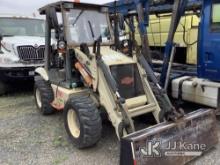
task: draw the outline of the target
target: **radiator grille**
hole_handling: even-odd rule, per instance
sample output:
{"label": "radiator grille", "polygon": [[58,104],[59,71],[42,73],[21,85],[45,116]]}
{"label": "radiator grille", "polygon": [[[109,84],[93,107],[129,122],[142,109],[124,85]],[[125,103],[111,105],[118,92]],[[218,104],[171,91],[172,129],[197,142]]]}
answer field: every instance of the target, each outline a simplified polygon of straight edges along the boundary
{"label": "radiator grille", "polygon": [[32,46],[19,46],[17,47],[18,53],[19,56],[21,60],[25,61],[38,60],[43,60],[44,58],[44,56],[45,46],[41,45],[43,46],[40,46],[36,48]]}

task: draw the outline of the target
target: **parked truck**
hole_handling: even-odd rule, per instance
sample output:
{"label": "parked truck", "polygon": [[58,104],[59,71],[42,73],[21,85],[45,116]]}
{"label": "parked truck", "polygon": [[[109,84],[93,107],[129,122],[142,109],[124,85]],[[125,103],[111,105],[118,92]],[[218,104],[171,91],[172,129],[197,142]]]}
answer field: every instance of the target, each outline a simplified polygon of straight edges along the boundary
{"label": "parked truck", "polygon": [[[220,67],[219,63],[220,57],[219,58],[220,42],[220,0],[202,0],[202,7],[200,13],[200,21],[198,29],[198,43],[197,60],[198,62],[196,66],[197,70],[194,75],[189,74],[186,66],[184,70],[185,73],[177,76],[173,76],[172,72],[169,73],[169,68],[172,68],[173,61],[172,60],[172,50],[171,50],[174,45],[174,35],[177,31],[177,28],[176,28],[180,21],[182,16],[184,16],[186,12],[184,7],[185,3],[184,1],[179,2],[175,2],[173,9],[172,22],[170,26],[173,28],[169,32],[168,39],[166,43],[164,62],[163,64],[161,76],[161,84],[166,86],[167,79],[168,81],[171,75],[172,77],[171,82],[171,92],[173,97],[179,99],[209,106],[215,108],[219,109],[220,105],[219,103],[220,101]],[[182,10],[182,13],[177,12]],[[193,0],[196,1],[200,0]],[[178,54],[175,55],[178,56]]]}
{"label": "parked truck", "polygon": [[44,58],[44,48],[45,50],[44,43],[44,20],[35,18],[6,15],[0,15],[0,95],[1,95],[7,92],[9,88],[11,83],[18,80],[33,79],[34,75],[34,71],[36,67],[43,66]]}

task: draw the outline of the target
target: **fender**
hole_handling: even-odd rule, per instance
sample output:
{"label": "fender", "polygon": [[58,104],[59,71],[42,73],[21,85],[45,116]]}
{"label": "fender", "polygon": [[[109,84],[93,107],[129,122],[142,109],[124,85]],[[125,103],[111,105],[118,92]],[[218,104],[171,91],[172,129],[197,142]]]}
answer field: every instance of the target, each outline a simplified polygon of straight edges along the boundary
{"label": "fender", "polygon": [[46,72],[45,68],[41,67],[40,67],[36,69],[35,68],[35,73],[39,74],[45,81],[49,81],[49,77],[47,72]]}

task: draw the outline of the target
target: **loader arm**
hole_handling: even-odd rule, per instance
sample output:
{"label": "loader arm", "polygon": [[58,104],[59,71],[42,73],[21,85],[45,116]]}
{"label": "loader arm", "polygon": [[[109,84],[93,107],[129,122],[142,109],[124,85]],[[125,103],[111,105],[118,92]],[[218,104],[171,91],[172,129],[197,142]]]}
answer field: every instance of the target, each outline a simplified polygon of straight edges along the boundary
{"label": "loader arm", "polygon": [[[125,99],[122,98],[119,93],[117,87],[116,83],[109,70],[100,57],[98,57],[97,60],[98,65],[100,69],[101,69],[103,73],[107,83],[111,90],[114,94],[116,100],[115,100],[118,104],[121,111],[122,116],[123,120],[123,126],[129,134],[135,131],[134,124],[128,112],[126,105]],[[120,137],[124,136],[121,133]]]}
{"label": "loader arm", "polygon": [[[160,85],[151,67],[151,58],[146,28],[147,28],[149,20],[150,8],[151,6],[152,8],[153,3],[152,1],[134,0],[135,1],[130,0],[130,1],[123,2],[125,1],[118,1],[118,3],[114,4],[112,8],[110,8],[110,13],[114,8],[114,12],[118,12],[123,14],[126,18],[127,15],[128,17],[133,14],[137,15],[138,27],[139,32],[141,39],[141,44],[142,46],[141,51],[136,44],[134,46],[136,49],[136,53],[133,54],[138,61],[144,69],[147,75],[150,84],[156,98],[159,103],[161,108],[162,108],[160,115],[160,121],[166,120],[170,120],[174,121],[178,118],[179,118],[183,115],[182,111],[176,110],[169,100],[169,98],[166,93]],[[158,5],[165,2],[163,2],[162,1],[157,3],[157,5]],[[165,1],[170,4],[174,1]],[[130,29],[132,33],[134,33],[133,29]],[[187,4],[187,2],[184,3]]]}
{"label": "loader arm", "polygon": [[[125,137],[121,141],[121,153],[120,164],[156,164],[154,165],[164,164],[168,165],[173,164],[178,164],[182,165],[187,163],[197,156],[200,156],[201,154],[217,144],[218,140],[216,125],[216,118],[213,110],[201,109],[185,115],[181,109],[176,110],[172,105],[166,93],[163,89],[164,84],[166,79],[168,64],[173,45],[174,32],[176,31],[181,16],[184,12],[188,1],[180,0],[175,0],[173,8],[174,12],[168,40],[166,46],[165,56],[163,68],[163,72],[161,78],[161,86],[158,81],[150,65],[149,61],[146,61],[146,56],[150,57],[149,50],[149,46],[147,40],[147,33],[146,29],[148,21],[147,19],[149,12],[149,2],[137,1],[119,1],[117,11],[129,17],[129,15],[135,13],[138,17],[138,26],[142,44],[142,52],[137,47],[135,57],[138,61],[138,62],[144,69],[147,75],[146,77],[151,84],[151,88],[156,88],[153,90],[157,99],[160,103],[161,109],[161,119],[166,119],[167,121],[151,127],[133,133]],[[196,150],[200,153],[200,155],[194,155],[192,154],[195,150],[181,150],[181,143],[205,145],[205,149]],[[174,149],[170,150],[167,146],[178,143]],[[132,9],[133,13],[129,11]],[[173,154],[175,155],[168,155]]]}

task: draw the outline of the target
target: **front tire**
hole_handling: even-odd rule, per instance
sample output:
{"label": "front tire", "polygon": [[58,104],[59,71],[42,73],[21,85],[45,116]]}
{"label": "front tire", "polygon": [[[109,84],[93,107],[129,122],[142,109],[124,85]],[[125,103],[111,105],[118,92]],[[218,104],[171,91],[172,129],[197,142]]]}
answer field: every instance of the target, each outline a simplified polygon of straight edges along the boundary
{"label": "front tire", "polygon": [[76,146],[78,148],[86,148],[95,145],[99,140],[101,136],[102,126],[101,118],[97,108],[95,104],[89,96],[78,96],[80,97],[76,97],[70,98],[70,99],[67,103],[64,110],[64,122],[65,128],[68,134],[73,142]]}
{"label": "front tire", "polygon": [[54,100],[54,96],[52,88],[49,82],[40,79],[35,81],[34,92],[35,100],[37,107],[43,115],[48,115],[54,113],[55,110],[54,109],[51,105],[52,101]]}

